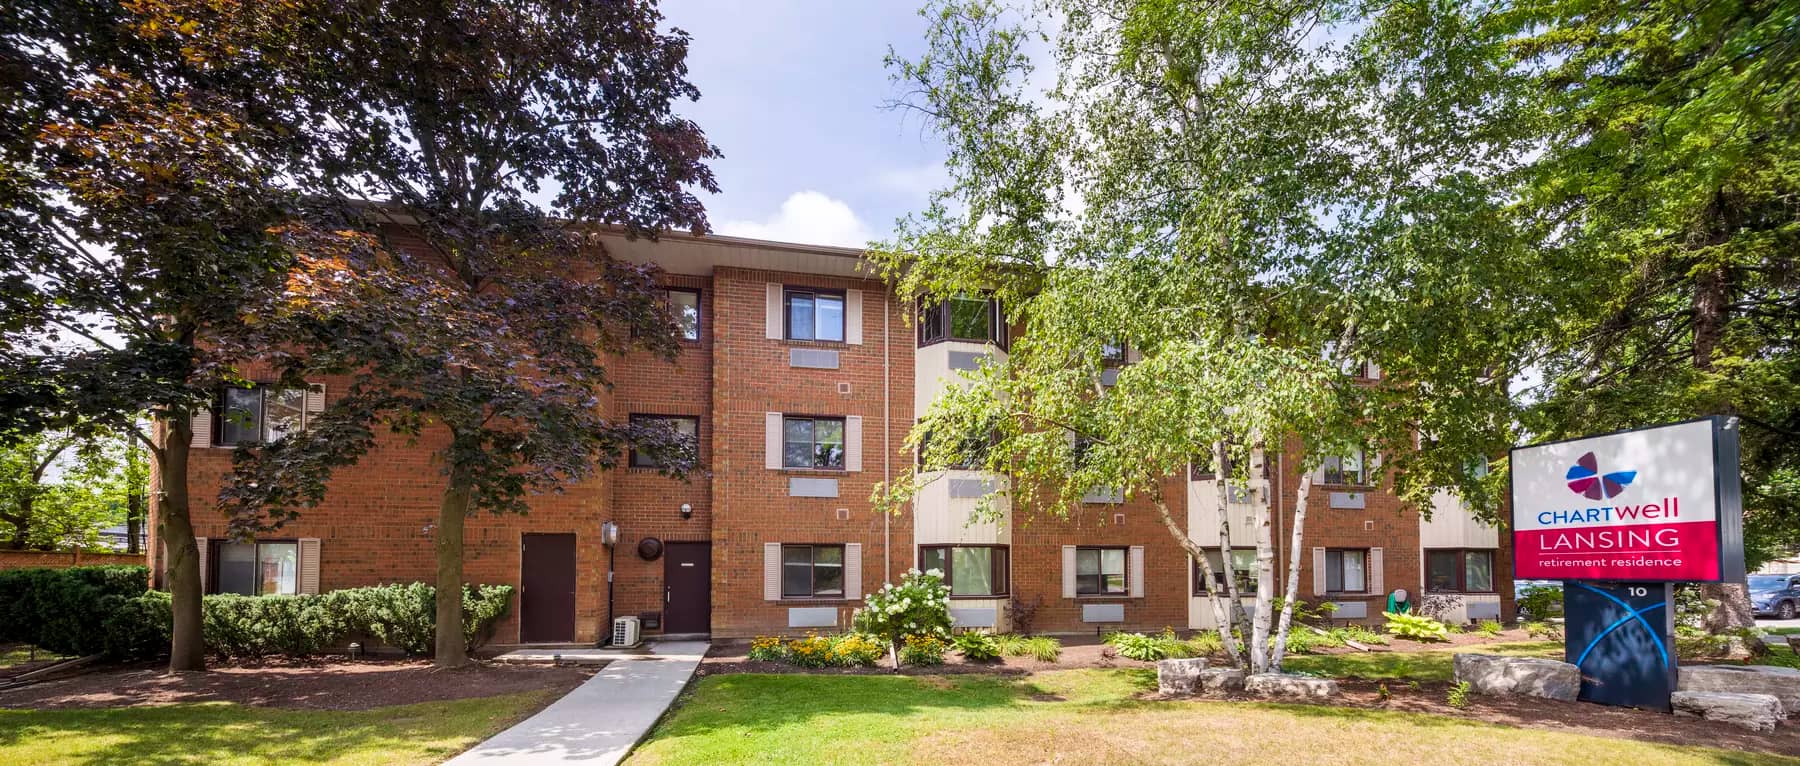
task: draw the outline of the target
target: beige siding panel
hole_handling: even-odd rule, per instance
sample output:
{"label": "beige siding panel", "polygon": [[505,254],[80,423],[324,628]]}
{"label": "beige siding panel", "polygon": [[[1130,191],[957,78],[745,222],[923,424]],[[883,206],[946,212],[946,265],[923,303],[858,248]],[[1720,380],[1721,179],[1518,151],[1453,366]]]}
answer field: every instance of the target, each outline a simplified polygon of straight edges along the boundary
{"label": "beige siding panel", "polygon": [[863,417],[851,415],[845,417],[845,470],[849,472],[859,472],[863,470]]}
{"label": "beige siding panel", "polygon": [[1377,594],[1386,594],[1384,570],[1384,549],[1377,547],[1369,550],[1369,570],[1367,583],[1369,592]]}
{"label": "beige siding panel", "polygon": [[319,594],[320,578],[319,572],[321,540],[317,538],[301,538],[298,542],[299,571],[298,592],[302,594]]}
{"label": "beige siding panel", "polygon": [[1313,547],[1312,552],[1312,576],[1313,585],[1312,590],[1314,595],[1318,596],[1326,593],[1327,586],[1326,565],[1326,549],[1322,547]]}
{"label": "beige siding panel", "polygon": [[212,445],[212,414],[209,410],[203,409],[193,415],[191,419],[192,438],[190,444],[190,448],[206,448]]}
{"label": "beige siding panel", "polygon": [[852,345],[863,345],[864,303],[864,294],[862,290],[846,290],[845,309],[845,343]]}
{"label": "beige siding panel", "polygon": [[778,412],[767,412],[765,416],[765,468],[771,470],[779,470],[783,468],[783,414]]}
{"label": "beige siding panel", "polygon": [[782,339],[785,335],[785,329],[783,311],[783,285],[779,283],[767,283],[766,288],[766,303],[765,330],[767,339]]}
{"label": "beige siding panel", "polygon": [[845,545],[844,562],[844,595],[847,600],[853,601],[862,600],[862,545],[858,543],[849,543]]}
{"label": "beige siding panel", "polygon": [[765,560],[764,575],[764,598],[768,601],[779,601],[781,597],[781,544],[778,542],[764,543]]}
{"label": "beige siding panel", "polygon": [[1062,549],[1062,598],[1075,598],[1077,594],[1076,573],[1076,546],[1066,544]]}
{"label": "beige siding panel", "polygon": [[1129,548],[1128,563],[1129,596],[1133,598],[1143,598],[1145,594],[1145,546],[1133,546]]}

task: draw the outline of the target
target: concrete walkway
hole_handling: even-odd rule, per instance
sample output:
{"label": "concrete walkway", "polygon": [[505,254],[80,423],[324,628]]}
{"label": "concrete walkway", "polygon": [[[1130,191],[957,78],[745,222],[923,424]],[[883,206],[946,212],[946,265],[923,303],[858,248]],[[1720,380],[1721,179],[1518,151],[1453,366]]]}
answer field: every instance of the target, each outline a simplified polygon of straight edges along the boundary
{"label": "concrete walkway", "polygon": [[578,763],[593,766],[610,766],[619,762],[647,733],[688,682],[708,648],[707,642],[682,641],[651,644],[646,651],[583,650],[583,656],[607,655],[615,658],[592,678],[535,715],[448,761],[446,766],[511,766]]}

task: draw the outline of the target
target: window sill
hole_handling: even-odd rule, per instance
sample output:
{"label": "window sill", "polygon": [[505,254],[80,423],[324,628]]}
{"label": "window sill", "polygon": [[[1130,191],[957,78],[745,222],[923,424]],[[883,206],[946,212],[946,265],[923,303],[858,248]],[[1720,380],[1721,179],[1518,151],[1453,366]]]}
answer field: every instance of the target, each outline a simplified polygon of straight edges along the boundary
{"label": "window sill", "polygon": [[778,471],[785,474],[808,476],[837,476],[849,473],[846,469],[836,468],[810,468],[784,467]]}
{"label": "window sill", "polygon": [[1081,601],[1102,601],[1137,600],[1142,600],[1146,597],[1137,597],[1131,596],[1127,593],[1119,594],[1079,594],[1074,597],[1074,600]]}
{"label": "window sill", "polygon": [[1498,595],[1498,591],[1491,590],[1485,591],[1467,591],[1445,590],[1428,590],[1427,595],[1471,596],[1493,596]]}
{"label": "window sill", "polygon": [[796,605],[802,604],[814,606],[845,605],[856,603],[861,599],[853,600],[842,597],[807,597],[783,596],[778,603]]}
{"label": "window sill", "polygon": [[997,600],[1010,598],[1010,594],[1002,593],[1001,594],[985,595],[952,595],[948,598],[953,601],[962,600],[966,601],[985,600]]}
{"label": "window sill", "polygon": [[1330,599],[1357,599],[1376,598],[1386,595],[1384,594],[1369,592],[1328,592],[1318,597]]}
{"label": "window sill", "polygon": [[828,340],[814,340],[787,338],[777,339],[780,343],[787,345],[803,347],[847,348],[852,345],[846,341]]}
{"label": "window sill", "polygon": [[1324,489],[1330,491],[1338,491],[1359,492],[1366,493],[1379,491],[1377,485],[1330,483],[1320,482],[1313,485],[1314,489]]}

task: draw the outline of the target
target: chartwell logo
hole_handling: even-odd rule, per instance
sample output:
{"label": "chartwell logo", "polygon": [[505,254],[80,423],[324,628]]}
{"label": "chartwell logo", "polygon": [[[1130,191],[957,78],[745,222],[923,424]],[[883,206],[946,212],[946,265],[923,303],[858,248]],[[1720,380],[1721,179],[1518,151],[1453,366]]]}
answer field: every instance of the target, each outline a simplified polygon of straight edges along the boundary
{"label": "chartwell logo", "polygon": [[1600,474],[1596,457],[1593,452],[1588,452],[1578,459],[1576,465],[1570,467],[1565,477],[1569,488],[1572,492],[1594,500],[1608,499],[1616,496],[1632,483],[1637,475],[1637,471],[1622,471]]}

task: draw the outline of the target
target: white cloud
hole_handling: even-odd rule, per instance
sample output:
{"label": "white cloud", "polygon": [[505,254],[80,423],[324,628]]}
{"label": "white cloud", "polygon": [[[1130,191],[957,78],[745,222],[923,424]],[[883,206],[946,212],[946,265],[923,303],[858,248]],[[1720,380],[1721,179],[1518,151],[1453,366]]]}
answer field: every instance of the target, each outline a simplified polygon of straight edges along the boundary
{"label": "white cloud", "polygon": [[763,221],[727,220],[716,225],[716,232],[727,235],[795,243],[830,245],[858,248],[864,247],[876,236],[847,204],[816,191],[807,190],[792,194],[784,201],[776,214]]}

